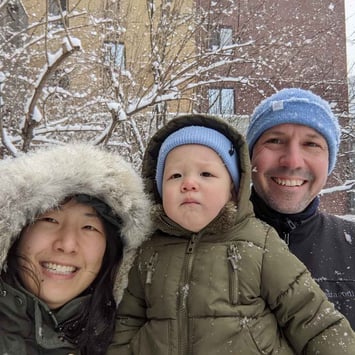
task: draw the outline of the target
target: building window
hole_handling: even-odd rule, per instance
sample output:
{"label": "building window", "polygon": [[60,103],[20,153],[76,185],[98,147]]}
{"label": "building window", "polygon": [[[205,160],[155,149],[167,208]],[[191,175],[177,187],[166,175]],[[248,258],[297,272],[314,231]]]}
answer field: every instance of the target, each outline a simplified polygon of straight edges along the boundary
{"label": "building window", "polygon": [[60,15],[61,13],[62,12],[67,10],[67,0],[49,0],[49,13],[54,16],[56,15]]}
{"label": "building window", "polygon": [[233,115],[235,112],[234,89],[227,89],[224,88],[220,89],[209,89],[208,95],[209,101],[209,113],[219,115]]}
{"label": "building window", "polygon": [[216,50],[223,47],[229,46],[233,44],[233,35],[232,28],[224,27],[215,28],[211,35],[210,44],[210,46],[209,46],[211,50]]}
{"label": "building window", "polygon": [[[19,0],[15,0],[13,1],[8,1],[4,8],[5,9],[0,9],[0,26],[8,29],[2,32],[2,36],[6,39],[10,39],[11,37],[11,42],[18,47],[22,47],[24,38],[21,36],[13,36],[14,32],[19,32],[28,26],[28,18],[26,13],[22,4]],[[0,8],[2,8],[2,4],[0,0]]]}
{"label": "building window", "polygon": [[107,65],[112,65],[119,68],[124,69],[125,65],[125,57],[124,53],[125,51],[124,44],[115,42],[105,42],[104,45],[104,64]]}
{"label": "building window", "polygon": [[[59,15],[60,17],[63,12],[67,11],[67,0],[49,0],[48,3],[48,7],[49,15],[53,17],[58,17]],[[59,20],[52,23],[51,22],[51,27],[60,27],[60,28],[64,27],[63,24],[62,19]]]}

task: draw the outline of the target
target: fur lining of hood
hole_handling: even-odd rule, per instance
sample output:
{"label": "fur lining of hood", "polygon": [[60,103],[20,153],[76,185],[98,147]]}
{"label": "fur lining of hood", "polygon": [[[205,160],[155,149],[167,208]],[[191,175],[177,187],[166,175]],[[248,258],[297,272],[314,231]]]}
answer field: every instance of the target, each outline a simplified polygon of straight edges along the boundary
{"label": "fur lining of hood", "polygon": [[[202,230],[213,236],[213,240],[216,241],[216,234],[218,236],[225,232],[229,231],[235,223],[236,216],[238,209],[234,202],[228,202],[225,206],[221,211],[216,219],[206,227]],[[168,234],[176,236],[185,236],[189,238],[191,237],[191,231],[185,229],[181,226],[174,222],[166,215],[164,210],[162,204],[154,204],[151,211],[151,217],[154,224],[162,231]],[[208,240],[209,236],[204,236],[204,241]]]}
{"label": "fur lining of hood", "polygon": [[120,300],[127,281],[127,274],[131,266],[136,250],[149,235],[150,231],[150,220],[149,216],[150,204],[148,199],[144,193],[142,181],[132,166],[116,153],[111,153],[101,148],[86,144],[79,143],[49,148],[42,148],[34,152],[30,152],[15,158],[10,158],[0,161],[0,196],[2,202],[0,208],[0,270],[3,268],[9,249],[25,226],[34,221],[37,216],[57,206],[67,197],[76,194],[86,194],[97,198],[105,202],[122,221],[121,235],[125,246],[123,259],[117,277],[115,288],[115,295],[116,301]]}

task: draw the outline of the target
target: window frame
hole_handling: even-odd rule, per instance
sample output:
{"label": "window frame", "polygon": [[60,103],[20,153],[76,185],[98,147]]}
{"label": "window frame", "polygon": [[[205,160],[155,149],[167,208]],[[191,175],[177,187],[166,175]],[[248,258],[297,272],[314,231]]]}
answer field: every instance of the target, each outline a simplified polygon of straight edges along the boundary
{"label": "window frame", "polygon": [[[218,27],[214,29],[210,36],[209,45],[209,50],[213,50],[212,51],[220,49],[224,47],[233,45],[233,31],[232,27],[228,26],[218,26]],[[231,50],[227,50],[227,54],[231,52]]]}
{"label": "window frame", "polygon": [[104,64],[109,66],[113,64],[114,67],[123,70],[125,69],[125,47],[124,43],[116,41],[105,41],[104,44]]}
{"label": "window frame", "polygon": [[234,88],[209,88],[208,91],[208,105],[209,103],[208,112],[209,114],[220,115],[224,116],[231,115],[235,115],[235,92]]}

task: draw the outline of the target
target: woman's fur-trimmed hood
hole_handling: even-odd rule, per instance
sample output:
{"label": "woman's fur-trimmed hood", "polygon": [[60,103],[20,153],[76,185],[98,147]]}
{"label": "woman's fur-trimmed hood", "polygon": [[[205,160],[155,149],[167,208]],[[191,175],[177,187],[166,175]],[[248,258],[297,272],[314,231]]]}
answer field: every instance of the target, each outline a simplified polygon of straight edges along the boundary
{"label": "woman's fur-trimmed hood", "polygon": [[85,194],[98,198],[107,204],[122,220],[121,236],[125,244],[124,255],[115,284],[115,299],[119,301],[127,280],[127,274],[133,260],[136,248],[148,237],[150,230],[149,212],[150,208],[149,202],[143,191],[142,181],[131,165],[116,153],[111,153],[101,148],[86,144],[79,143],[42,149],[22,155],[16,158],[0,161],[0,195],[1,199],[0,214],[0,271],[3,267],[10,247],[18,237],[22,229],[29,223],[33,222],[38,215],[56,206],[68,196],[76,194]]}

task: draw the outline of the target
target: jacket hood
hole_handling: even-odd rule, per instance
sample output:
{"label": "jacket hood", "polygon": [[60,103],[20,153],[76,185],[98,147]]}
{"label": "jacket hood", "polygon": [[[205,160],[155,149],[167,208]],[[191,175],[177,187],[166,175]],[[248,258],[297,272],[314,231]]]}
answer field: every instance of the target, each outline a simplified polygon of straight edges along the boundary
{"label": "jacket hood", "polygon": [[106,203],[122,221],[121,236],[124,243],[124,254],[115,285],[115,297],[118,302],[125,286],[127,274],[132,262],[136,249],[148,236],[150,228],[149,215],[149,203],[143,191],[142,181],[131,165],[116,153],[110,153],[102,148],[80,143],[41,149],[34,152],[27,153],[15,158],[11,158],[0,161],[0,196],[2,202],[0,208],[0,270],[3,268],[9,249],[25,226],[34,221],[37,216],[59,205],[66,197],[76,194],[86,194],[97,198]]}
{"label": "jacket hood", "polygon": [[160,148],[165,139],[171,134],[181,128],[188,126],[202,126],[216,130],[220,132],[228,138],[233,144],[236,150],[239,161],[240,180],[237,198],[238,213],[239,217],[245,216],[253,211],[249,201],[250,195],[251,173],[251,167],[249,154],[247,144],[243,136],[229,124],[225,121],[216,117],[202,114],[192,114],[178,117],[170,121],[152,137],[146,149],[142,166],[142,175],[144,179],[146,192],[150,195],[151,199],[157,204],[161,204],[161,198],[158,191],[155,179],[157,161]]}

